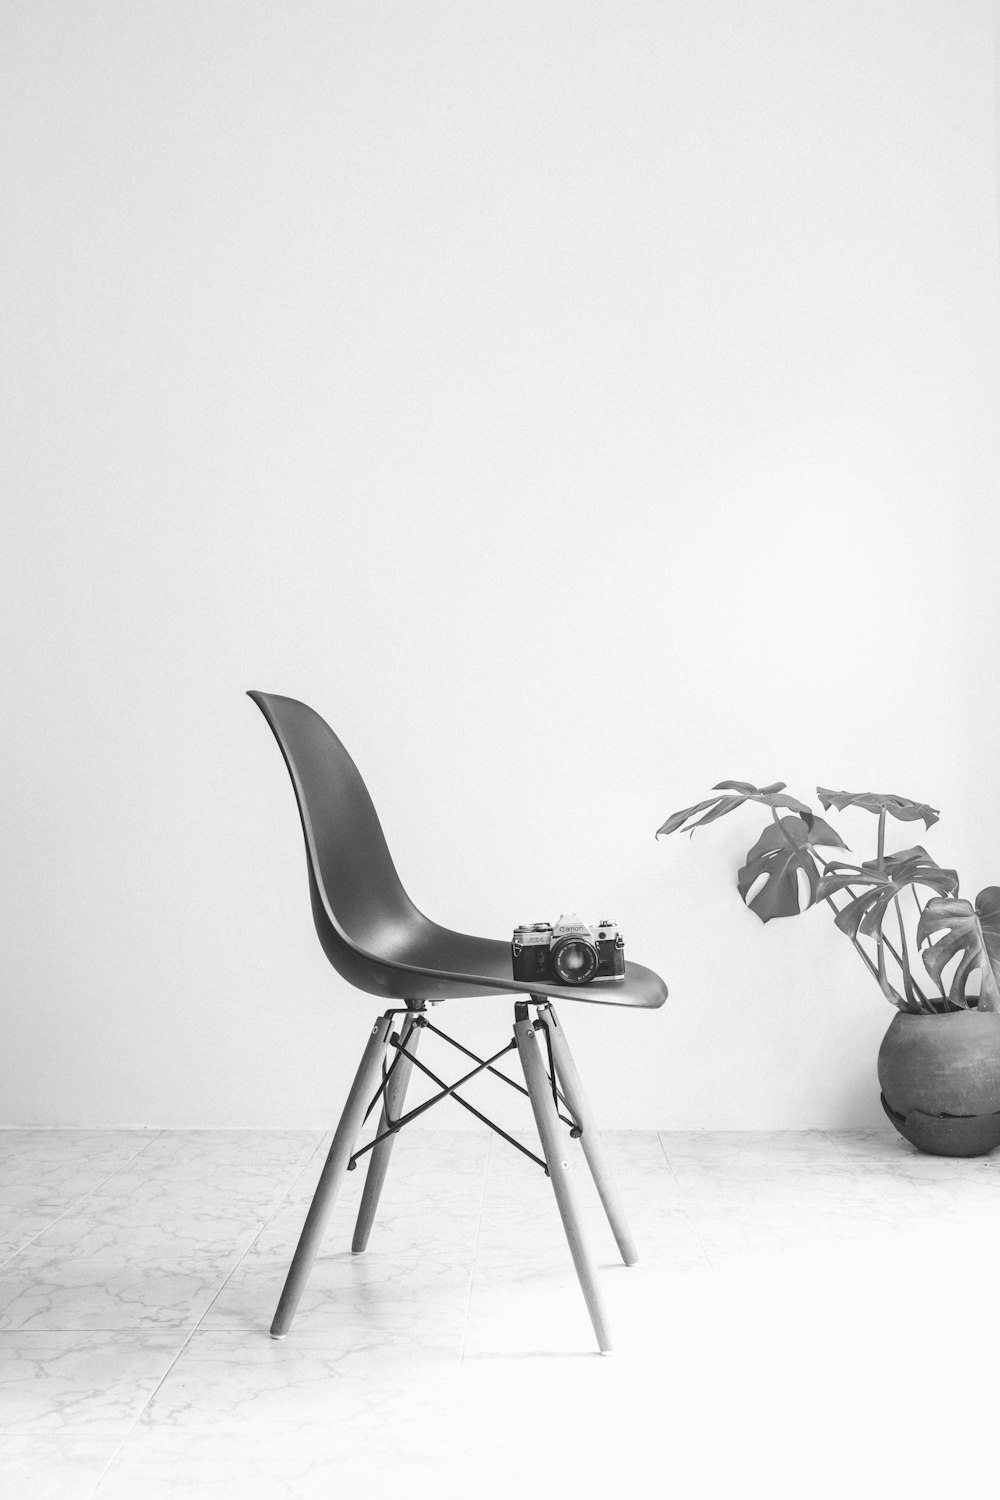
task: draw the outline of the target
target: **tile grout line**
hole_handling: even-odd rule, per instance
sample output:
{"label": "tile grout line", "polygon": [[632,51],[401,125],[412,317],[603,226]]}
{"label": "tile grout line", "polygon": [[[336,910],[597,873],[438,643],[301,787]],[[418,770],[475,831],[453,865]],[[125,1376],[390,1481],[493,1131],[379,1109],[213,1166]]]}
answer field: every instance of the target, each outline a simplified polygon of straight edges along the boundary
{"label": "tile grout line", "polygon": [[313,1148],[251,1240],[237,1258],[215,1293],[189,1331],[158,1382],[136,1414],[124,1436],[101,1471],[87,1498],[93,1500],[138,1427],[145,1413],[153,1402],[230,1281],[268,1226],[287,1202],[295,1187],[322,1148],[327,1132],[321,1132]]}
{"label": "tile grout line", "polygon": [[688,1202],[683,1186],[678,1177],[663,1140],[663,1133],[658,1130],[656,1136],[671,1175],[680,1193],[683,1210],[690,1223],[708,1268],[713,1271],[716,1269],[709,1253],[705,1245],[697,1222]]}
{"label": "tile grout line", "polygon": [[135,1162],[165,1132],[161,1130],[156,1132],[128,1158],[80,1197],[76,1199],[9,1255],[0,1261],[0,1270],[4,1269],[26,1249],[32,1245],[65,1217],[76,1210],[117,1175]]}

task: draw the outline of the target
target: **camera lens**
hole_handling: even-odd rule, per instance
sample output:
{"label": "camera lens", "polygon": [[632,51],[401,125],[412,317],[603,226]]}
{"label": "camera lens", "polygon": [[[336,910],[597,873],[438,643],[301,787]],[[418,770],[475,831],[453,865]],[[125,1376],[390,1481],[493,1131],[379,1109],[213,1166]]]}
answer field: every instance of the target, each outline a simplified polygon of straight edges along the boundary
{"label": "camera lens", "polygon": [[576,938],[567,938],[553,946],[550,952],[550,963],[556,975],[564,984],[578,985],[588,982],[596,972],[598,965],[598,957],[595,947],[584,939]]}

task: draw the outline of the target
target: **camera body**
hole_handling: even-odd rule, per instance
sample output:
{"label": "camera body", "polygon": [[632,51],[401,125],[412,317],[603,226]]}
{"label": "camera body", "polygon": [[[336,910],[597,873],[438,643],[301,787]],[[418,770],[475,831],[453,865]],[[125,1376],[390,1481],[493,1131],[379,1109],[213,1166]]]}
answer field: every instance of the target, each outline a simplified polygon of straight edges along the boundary
{"label": "camera body", "polygon": [[615,922],[603,920],[591,927],[585,924],[574,914],[560,916],[556,924],[543,923],[525,924],[514,929],[512,940],[513,978],[528,983],[535,981],[576,986],[603,980],[614,980],[624,976],[624,940]]}

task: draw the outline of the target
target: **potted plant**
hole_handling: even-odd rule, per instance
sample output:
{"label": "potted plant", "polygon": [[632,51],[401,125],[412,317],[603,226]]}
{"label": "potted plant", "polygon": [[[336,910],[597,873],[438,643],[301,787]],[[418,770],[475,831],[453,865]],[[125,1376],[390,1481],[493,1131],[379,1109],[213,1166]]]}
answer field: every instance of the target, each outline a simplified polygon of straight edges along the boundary
{"label": "potted plant", "polygon": [[772,815],[738,872],[737,886],[744,903],[763,922],[796,915],[823,902],[833,910],[836,926],[846,935],[896,1011],[879,1051],[878,1074],[885,1113],[903,1136],[923,1152],[964,1157],[986,1154],[1000,1143],[1000,886],[986,887],[973,903],[960,896],[957,871],[940,867],[921,845],[886,853],[887,821],[922,822],[926,831],[940,816],[930,805],[890,794],[837,792],[818,786],[816,794],[824,811],[858,807],[877,816],[876,856],[858,863],[835,853],[849,850],[835,828],[808,805],[787,794],[784,782],[760,786],[725,780],[712,789],[716,795],[669,816],[656,837],[702,827],[750,802],[768,807]]}

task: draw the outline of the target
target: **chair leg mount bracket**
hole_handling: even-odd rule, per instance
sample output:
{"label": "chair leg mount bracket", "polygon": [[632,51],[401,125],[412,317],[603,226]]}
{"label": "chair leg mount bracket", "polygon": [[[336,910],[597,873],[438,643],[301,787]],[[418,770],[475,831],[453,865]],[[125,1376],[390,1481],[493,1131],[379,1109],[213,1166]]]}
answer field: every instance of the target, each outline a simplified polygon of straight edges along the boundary
{"label": "chair leg mount bracket", "polygon": [[[399,1032],[392,1030],[387,1042],[397,1053],[388,1069],[383,1062],[381,1082],[364,1115],[366,1121],[380,1101],[384,1110],[383,1128],[372,1140],[352,1154],[347,1164],[347,1171],[355,1170],[360,1159],[445,1098],[451,1098],[541,1168],[546,1176],[550,1175],[547,1163],[460,1095],[457,1091],[478,1075],[486,1071],[526,1097],[530,1097],[528,1089],[498,1070],[494,1064],[517,1047],[516,1036],[489,1058],[483,1059],[411,1008],[404,1011],[388,1010],[382,1018],[390,1023],[399,1013],[412,1018],[406,1030],[407,1036],[417,1028],[429,1030],[478,1064],[451,1085],[447,1084],[407,1047]],[[393,1120],[388,1107],[388,1092],[398,1065],[403,1058],[431,1079],[440,1091],[409,1111]],[[542,1031],[546,1043],[548,1079],[558,1119],[569,1128],[571,1138],[581,1138],[583,1130],[558,1086],[549,1030],[545,1022],[537,1017],[527,1035]],[[527,1005],[519,1002],[515,1009],[527,1018]]]}

